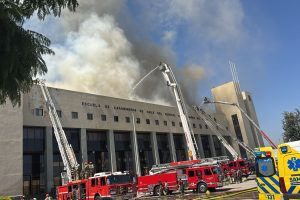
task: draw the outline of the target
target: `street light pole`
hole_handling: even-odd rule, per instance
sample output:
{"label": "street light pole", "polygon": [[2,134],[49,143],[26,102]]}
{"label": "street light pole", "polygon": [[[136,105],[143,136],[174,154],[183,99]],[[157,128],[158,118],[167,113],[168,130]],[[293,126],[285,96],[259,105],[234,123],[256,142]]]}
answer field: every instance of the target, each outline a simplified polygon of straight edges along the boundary
{"label": "street light pole", "polygon": [[[249,115],[236,103],[227,102],[223,101],[212,101],[205,97],[204,100],[204,104],[210,104],[208,103],[219,104],[228,105],[237,107],[245,116],[252,124],[261,134],[270,144],[272,147],[272,148],[276,149],[277,148],[275,144],[273,142],[267,135],[267,134],[262,131],[259,126],[255,123],[253,119],[251,119]],[[256,138],[258,142],[258,143],[260,147],[259,140],[257,133],[255,131]]]}

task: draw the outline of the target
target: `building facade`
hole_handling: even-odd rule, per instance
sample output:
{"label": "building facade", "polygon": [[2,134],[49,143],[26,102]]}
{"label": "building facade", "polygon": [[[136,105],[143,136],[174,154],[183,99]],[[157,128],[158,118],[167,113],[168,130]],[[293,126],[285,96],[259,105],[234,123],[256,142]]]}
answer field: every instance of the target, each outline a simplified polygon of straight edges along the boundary
{"label": "building facade", "polygon": [[[178,112],[176,107],[159,105],[84,93],[64,90],[55,88],[48,88],[55,105],[68,140],[72,147],[79,163],[90,161],[94,163],[96,172],[109,171],[132,171],[142,176],[154,164],[165,163],[175,161],[187,160],[187,147]],[[0,177],[6,184],[0,184],[0,195],[15,195],[22,194],[27,195],[48,193],[61,183],[60,174],[63,170],[63,164],[53,132],[46,105],[39,86],[34,85],[29,93],[22,95],[22,103],[20,107],[12,107],[9,102],[0,107]],[[196,137],[201,157],[208,157],[228,155],[227,151],[205,123],[193,110],[189,110],[189,119]],[[217,107],[217,112],[210,114],[213,119],[233,131],[232,119],[228,115],[233,115],[233,111],[228,113]],[[241,129],[241,133],[245,142],[255,147],[253,134]],[[234,147],[240,153],[239,147],[235,145],[230,132],[224,132],[224,136]],[[247,109],[255,114],[254,105],[249,103]],[[241,126],[245,123],[244,118],[238,118]]]}

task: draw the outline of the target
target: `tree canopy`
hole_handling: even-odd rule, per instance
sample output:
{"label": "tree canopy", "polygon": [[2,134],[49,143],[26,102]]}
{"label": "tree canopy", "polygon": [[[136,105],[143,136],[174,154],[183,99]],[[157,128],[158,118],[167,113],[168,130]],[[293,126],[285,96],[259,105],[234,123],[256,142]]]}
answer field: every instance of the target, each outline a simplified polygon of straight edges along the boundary
{"label": "tree canopy", "polygon": [[62,9],[67,8],[71,11],[75,11],[78,5],[77,0],[0,0],[0,80],[0,104],[4,104],[8,97],[14,105],[20,103],[21,94],[28,91],[31,87],[34,79],[38,74],[42,75],[47,72],[47,67],[45,62],[41,56],[45,54],[54,54],[54,52],[49,48],[51,41],[46,37],[39,33],[29,30],[25,30],[23,27],[24,21],[30,18],[36,12],[39,19],[43,20],[48,15],[60,16]]}
{"label": "tree canopy", "polygon": [[297,109],[296,108],[294,112],[284,112],[283,115],[284,117],[282,121],[283,125],[283,131],[284,129],[283,138],[284,142],[288,142],[293,141],[300,140],[300,111]]}

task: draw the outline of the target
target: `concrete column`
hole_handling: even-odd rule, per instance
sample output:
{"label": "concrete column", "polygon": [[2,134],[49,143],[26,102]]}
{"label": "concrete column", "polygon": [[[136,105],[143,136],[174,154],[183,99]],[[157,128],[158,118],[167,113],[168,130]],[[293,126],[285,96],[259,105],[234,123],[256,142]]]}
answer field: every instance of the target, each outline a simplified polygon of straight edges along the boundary
{"label": "concrete column", "polygon": [[212,135],[209,135],[209,141],[212,154],[213,158],[214,156],[215,158],[216,154],[215,148]]}
{"label": "concrete column", "polygon": [[116,158],[115,145],[114,134],[113,130],[109,129],[111,130],[108,130],[108,134],[109,148],[109,157],[110,161],[111,169],[112,172],[116,172],[117,170]]}
{"label": "concrete column", "polygon": [[46,153],[45,151],[46,157],[46,189],[49,193],[54,186],[53,181],[53,134],[52,127],[46,127],[46,129],[45,133],[46,133],[45,137],[46,139],[45,143]]}
{"label": "concrete column", "polygon": [[173,133],[168,133],[168,137],[169,141],[171,154],[172,158],[172,161],[175,162],[177,161],[175,146],[174,141]]}
{"label": "concrete column", "polygon": [[155,165],[156,164],[160,164],[159,152],[158,151],[157,141],[156,132],[151,132],[151,143],[154,160]]}
{"label": "concrete column", "polygon": [[137,135],[135,131],[131,131],[133,132],[130,132],[130,134],[132,146],[133,147],[132,150],[133,157],[134,167],[136,173],[139,177],[141,174],[141,169],[139,155],[139,151],[137,139]]}
{"label": "concrete column", "polygon": [[85,128],[81,128],[80,131],[80,141],[81,153],[80,151],[81,155],[82,163],[86,162],[87,160],[88,162],[87,146],[87,135],[86,130]]}
{"label": "concrete column", "polygon": [[198,141],[197,145],[198,143],[198,150],[201,158],[205,158],[204,149],[203,151],[203,146],[201,138],[201,135],[197,134],[195,134],[196,140]]}

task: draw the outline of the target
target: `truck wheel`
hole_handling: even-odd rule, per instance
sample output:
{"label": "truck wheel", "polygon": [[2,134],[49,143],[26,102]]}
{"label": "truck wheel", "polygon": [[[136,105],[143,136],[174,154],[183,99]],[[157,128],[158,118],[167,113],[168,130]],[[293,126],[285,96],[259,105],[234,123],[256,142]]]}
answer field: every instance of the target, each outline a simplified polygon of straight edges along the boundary
{"label": "truck wheel", "polygon": [[197,187],[198,191],[198,192],[203,193],[205,193],[206,192],[208,188],[206,184],[204,183],[199,183]]}
{"label": "truck wheel", "polygon": [[159,194],[159,186],[155,186],[153,192],[154,196],[160,195]]}
{"label": "truck wheel", "polygon": [[101,198],[98,194],[97,197],[96,195],[94,199],[97,200],[101,200]]}

